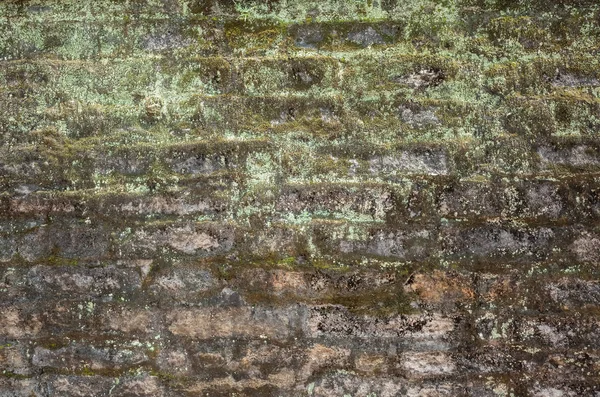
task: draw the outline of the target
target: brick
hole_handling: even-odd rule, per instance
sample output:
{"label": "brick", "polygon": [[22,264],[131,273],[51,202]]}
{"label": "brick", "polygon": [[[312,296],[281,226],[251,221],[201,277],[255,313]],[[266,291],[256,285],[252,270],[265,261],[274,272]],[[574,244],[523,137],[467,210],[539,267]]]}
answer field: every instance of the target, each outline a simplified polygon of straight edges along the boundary
{"label": "brick", "polygon": [[20,238],[17,244],[17,250],[20,256],[26,260],[31,262],[36,261],[50,254],[52,247],[47,225],[41,225],[41,226]]}
{"label": "brick", "polygon": [[412,382],[400,378],[378,377],[365,377],[350,373],[335,373],[320,377],[313,384],[312,390],[314,396],[323,397],[333,395],[359,395],[362,393],[386,396],[402,395],[411,396],[425,396],[429,395],[440,396],[450,396],[457,395],[465,388],[457,382],[446,381],[420,382]]}
{"label": "brick", "polygon": [[452,359],[448,354],[440,352],[411,352],[402,354],[402,369],[412,377],[448,375],[452,373],[457,369]]}
{"label": "brick", "polygon": [[109,152],[103,151],[94,153],[90,156],[93,163],[93,172],[102,175],[116,174],[131,175],[140,175],[148,172],[153,162],[153,152],[152,148],[146,147],[124,150],[119,150],[115,152]]}
{"label": "brick", "polygon": [[575,145],[567,147],[541,146],[536,150],[541,159],[542,164],[545,169],[552,169],[552,167],[561,166],[573,169],[590,168],[596,168],[600,162],[600,155],[595,147],[588,146],[581,144],[583,145]]}
{"label": "brick", "polygon": [[182,389],[187,395],[210,394],[225,391],[231,393],[247,392],[260,394],[277,392],[278,388],[273,382],[280,381],[291,377],[284,372],[278,376],[271,376],[266,379],[253,378],[236,380],[232,377],[224,377],[206,381],[198,381]]}
{"label": "brick", "polygon": [[157,377],[146,374],[142,374],[140,375],[126,378],[119,382],[118,386],[113,389],[111,395],[123,397],[127,396],[138,397],[148,397],[155,396],[159,397],[166,396],[167,392],[165,388]]}
{"label": "brick", "polygon": [[298,375],[300,379],[305,380],[309,379],[314,374],[325,368],[342,367],[348,365],[351,352],[347,349],[331,347],[319,344],[315,344],[308,349],[306,353],[307,356],[306,361]]}
{"label": "brick", "polygon": [[0,395],[10,397],[41,397],[46,394],[40,382],[35,379],[30,378],[28,379],[20,379],[0,378]]}
{"label": "brick", "polygon": [[449,318],[445,318],[439,315],[405,315],[393,316],[382,319],[375,317],[351,315],[345,308],[337,306],[317,306],[310,309],[308,320],[308,336],[313,337],[339,337],[380,338],[392,338],[401,336],[414,341],[418,340],[439,342],[443,344],[443,339],[453,331],[455,323]]}
{"label": "brick", "polygon": [[261,228],[257,228],[249,230],[238,230],[240,237],[240,244],[236,244],[236,247],[250,253],[250,257],[258,258],[271,257],[279,257],[283,258],[288,257],[302,256],[306,254],[306,235],[302,233],[295,227],[291,227],[284,225],[274,224],[270,227],[265,229]]}
{"label": "brick", "polygon": [[373,175],[391,176],[417,174],[430,175],[445,175],[450,173],[450,161],[446,153],[442,150],[422,149],[417,149],[410,151],[402,151],[400,155],[374,157],[369,160],[370,170]]}
{"label": "brick", "polygon": [[132,309],[130,303],[108,297],[105,302],[85,296],[75,299],[53,297],[38,300],[35,306],[29,305],[22,301],[2,308],[0,313],[6,321],[0,326],[0,336],[9,339],[49,338],[58,335],[73,338],[94,335],[112,337],[126,333],[129,337],[142,338],[152,338],[164,330],[158,315],[152,308],[138,308]]}
{"label": "brick", "polygon": [[99,347],[76,344],[57,349],[48,349],[39,346],[35,348],[31,359],[34,366],[45,368],[51,368],[63,371],[80,371],[86,368],[93,371],[122,370],[139,366],[149,361],[147,355],[142,351],[137,351],[125,348]]}
{"label": "brick", "polygon": [[151,227],[139,229],[134,232],[131,238],[126,241],[121,252],[125,255],[136,255],[153,254],[159,249],[169,248],[179,253],[189,255],[214,255],[229,251],[233,247],[234,237],[233,232],[231,227],[227,225],[209,224],[188,224],[164,226],[152,228]]}
{"label": "brick", "polygon": [[95,268],[71,267],[53,267],[40,265],[32,267],[25,277],[26,283],[32,286],[36,293],[45,294],[49,293],[66,296],[79,295],[100,296],[107,294],[114,294],[127,295],[139,290],[141,286],[140,274],[134,269],[124,269],[110,265],[105,267]]}
{"label": "brick", "polygon": [[154,274],[152,281],[148,289],[159,299],[166,301],[173,299],[179,301],[193,301],[194,297],[216,289],[220,284],[210,272],[206,270],[187,267],[178,267],[164,271],[160,271]]}
{"label": "brick", "polygon": [[209,155],[199,154],[199,155],[186,158],[174,163],[172,167],[173,171],[183,174],[207,174],[226,168],[226,161],[225,157],[218,155]]}
{"label": "brick", "polygon": [[597,330],[597,321],[591,318],[584,318],[580,319],[571,315],[556,315],[540,316],[531,318],[520,316],[509,317],[505,316],[497,316],[490,312],[477,318],[476,323],[476,332],[481,340],[494,340],[505,343],[520,343],[541,348],[552,349],[580,348],[596,344],[600,336]]}
{"label": "brick", "polygon": [[310,56],[282,60],[275,58],[252,58],[242,59],[236,62],[245,92],[255,95],[260,94],[269,94],[276,91],[304,91],[324,85],[336,88],[340,79],[340,68],[338,62],[335,58]]}
{"label": "brick", "polygon": [[113,385],[117,383],[116,379],[102,376],[83,376],[72,375],[68,376],[58,376],[47,378],[47,388],[51,394],[59,395],[69,397],[83,397],[92,395],[103,396],[108,396]]}
{"label": "brick", "polygon": [[[291,29],[291,34],[297,46],[303,48],[320,48],[332,46],[352,45],[358,48],[374,45],[382,45],[397,40],[397,36],[402,30],[402,25],[398,23],[364,24],[353,23],[351,25],[346,22],[332,24],[312,24],[294,25]],[[346,35],[342,36],[337,33],[339,29],[349,32]]]}
{"label": "brick", "polygon": [[131,335],[151,335],[157,332],[157,325],[155,324],[158,320],[158,314],[154,311],[145,309],[122,307],[111,308],[101,315],[101,319],[105,329],[108,331],[115,331],[119,334],[125,333]]}
{"label": "brick", "polygon": [[50,197],[39,194],[30,194],[24,197],[17,197],[11,198],[9,206],[12,213],[21,214],[57,213],[66,214],[73,213],[75,210],[75,205],[71,203],[68,199],[60,200],[54,200]]}
{"label": "brick", "polygon": [[[82,225],[68,226],[55,231],[56,235],[53,240],[54,244],[58,247],[62,256],[69,258],[88,258],[97,259],[107,256],[110,247],[106,231],[102,225],[94,224],[89,225]],[[62,231],[66,229],[66,233]]]}
{"label": "brick", "polygon": [[557,305],[570,310],[593,309],[600,307],[600,283],[593,280],[585,280],[565,277],[554,282],[546,284],[543,288],[548,292],[550,299]]}
{"label": "brick", "polygon": [[449,228],[444,231],[442,237],[443,244],[442,249],[445,255],[450,258],[463,258],[475,260],[486,258],[514,258],[521,261],[533,260],[547,258],[552,255],[552,249],[560,238],[568,234],[568,230],[545,227],[532,228],[528,227],[507,227],[492,225],[459,228]]}
{"label": "brick", "polygon": [[157,358],[157,364],[160,370],[161,371],[169,374],[183,376],[192,374],[192,363],[186,351],[182,349],[161,349]]}
{"label": "brick", "polygon": [[600,247],[600,238],[596,234],[592,234],[584,232],[573,242],[570,248],[574,253],[579,261],[585,262],[598,263],[600,260],[600,252],[598,248]]}
{"label": "brick", "polygon": [[400,229],[373,227],[351,227],[343,225],[328,224],[324,222],[315,224],[315,234],[318,239],[318,243],[323,253],[347,256],[367,256],[392,258],[402,260],[426,260],[436,254],[436,248],[437,231],[420,228],[410,229],[403,225]]}
{"label": "brick", "polygon": [[208,214],[220,211],[223,204],[215,203],[212,198],[197,198],[186,200],[186,199],[167,197],[132,197],[130,198],[124,198],[116,212],[120,215],[174,215],[181,216],[195,214]]}
{"label": "brick", "polygon": [[7,343],[7,344],[0,347],[0,372],[5,373],[24,376],[32,374],[32,371],[27,354],[27,348],[20,344]]}
{"label": "brick", "polygon": [[17,339],[37,336],[43,325],[38,314],[34,313],[30,314],[25,312],[17,307],[8,306],[0,307],[0,316],[3,320],[0,324],[0,336],[12,339]]}
{"label": "brick", "polygon": [[16,246],[14,238],[8,237],[0,237],[0,262],[9,262],[13,258],[16,253]]}
{"label": "brick", "polygon": [[280,309],[275,309],[240,307],[227,309],[203,309],[189,310],[177,309],[167,314],[168,329],[173,334],[198,339],[208,339],[213,337],[264,338],[285,339],[299,331],[302,313],[301,309],[292,309],[288,312]]}
{"label": "brick", "polygon": [[276,270],[272,272],[269,282],[273,289],[276,294],[290,293],[291,292],[296,294],[305,292],[308,286],[303,273],[299,272],[291,272],[280,270]]}
{"label": "brick", "polygon": [[89,259],[97,259],[107,256],[109,249],[109,243],[103,224],[86,224],[77,220],[65,220],[51,225],[43,224],[21,237],[17,243],[17,248],[19,255],[28,261],[33,262],[41,260],[55,252],[60,256],[67,258]]}
{"label": "brick", "polygon": [[392,209],[394,204],[392,191],[385,187],[368,187],[353,185],[346,186],[318,185],[313,184],[306,186],[291,186],[287,187],[277,201],[276,208],[283,214],[310,212],[313,216],[336,217],[341,218],[347,213],[353,212],[366,215],[373,219],[384,219],[387,213]]}
{"label": "brick", "polygon": [[450,184],[444,188],[438,199],[438,207],[442,215],[448,218],[491,218],[495,217],[510,218],[518,217],[555,220],[563,216],[572,216],[568,209],[569,201],[561,185],[555,182],[531,180],[524,180],[519,182],[510,181],[510,183],[494,181],[482,182],[459,182],[455,184]]}
{"label": "brick", "polygon": [[415,292],[419,301],[426,305],[441,308],[445,308],[454,309],[452,306],[472,302],[475,298],[475,292],[471,284],[471,280],[463,275],[443,272],[439,271],[435,271],[430,274],[425,274],[421,273],[412,275],[405,284],[404,289],[409,292]]}
{"label": "brick", "polygon": [[385,374],[387,372],[387,368],[386,357],[382,355],[362,354],[356,358],[355,362],[355,366],[356,370],[360,373],[371,375]]}

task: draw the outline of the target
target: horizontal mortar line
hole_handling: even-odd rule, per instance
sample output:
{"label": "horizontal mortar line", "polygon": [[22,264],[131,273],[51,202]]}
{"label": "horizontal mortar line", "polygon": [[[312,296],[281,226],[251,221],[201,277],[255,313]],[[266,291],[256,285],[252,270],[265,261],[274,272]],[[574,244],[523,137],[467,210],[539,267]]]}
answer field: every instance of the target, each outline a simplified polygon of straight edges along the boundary
{"label": "horizontal mortar line", "polygon": [[236,94],[214,94],[192,93],[190,95],[185,101],[189,101],[198,98],[224,98],[243,99],[247,98],[256,100],[257,99],[279,99],[283,98],[312,100],[324,98],[325,99],[343,99],[343,96],[339,94],[327,94],[318,96],[310,95],[310,92],[306,93],[299,91],[289,93],[277,94],[240,95]]}
{"label": "horizontal mortar line", "polygon": [[[53,50],[44,50],[36,53],[37,58],[14,58],[10,55],[0,58],[0,64],[11,61],[21,61],[23,62],[34,61],[40,58],[58,61],[62,60],[67,61],[110,60],[121,60],[147,58],[169,59],[174,56],[168,52],[185,50],[187,48],[195,48],[191,45],[171,49],[154,51],[142,49],[139,45],[135,45],[129,52],[135,54],[127,57],[101,56],[94,56],[71,59],[59,59]],[[317,58],[341,60],[343,58],[345,62],[354,57],[359,57],[364,56],[364,53],[371,55],[371,51],[367,48],[343,49],[319,49],[314,52],[310,52],[301,47],[295,47],[295,52],[291,55],[287,52],[283,53],[279,56],[268,55],[263,59],[275,59],[291,57],[294,58]],[[220,56],[230,59],[242,59],[246,58],[250,59],[255,58],[260,59],[263,57],[255,57],[235,56],[230,54],[236,52],[234,47],[222,55],[216,55],[217,59]],[[385,44],[384,51],[390,51],[397,47],[402,48],[402,42],[394,42],[396,43]],[[198,55],[187,55],[176,58],[184,60],[193,59]],[[414,56],[414,53],[402,53],[397,54],[401,56]],[[373,55],[373,59],[378,59],[381,55]],[[442,58],[456,59],[447,55]]]}
{"label": "horizontal mortar line", "polygon": [[[322,60],[337,61],[341,70],[353,66],[353,60],[357,63],[364,62],[364,54],[361,54],[361,49],[357,49],[350,52],[346,51],[321,51],[317,54],[299,50],[297,53],[276,55],[254,56],[235,56],[228,53],[211,56],[201,56],[197,55],[177,56],[178,62],[184,63],[181,67],[190,67],[186,62],[197,62],[218,60],[233,63],[268,61]],[[58,57],[51,52],[42,52],[36,58],[18,58],[8,57],[0,58],[0,65],[22,64],[28,66],[33,64],[38,65],[60,66],[74,64],[72,65],[92,66],[96,65],[103,66],[132,62],[151,61],[172,61],[173,56],[158,52],[134,50],[132,55],[125,57],[104,56],[68,59]],[[401,52],[396,52],[390,55],[405,57],[414,57],[415,53]],[[369,59],[378,60],[381,55],[372,55]],[[449,56],[444,56],[441,58],[456,59]],[[406,64],[410,64],[411,60],[406,60]],[[463,64],[466,65],[476,65],[473,63]]]}
{"label": "horizontal mortar line", "polygon": [[[545,320],[539,322],[542,324],[552,324],[554,320],[574,320],[575,323],[580,322],[584,323],[589,320],[597,321],[597,317],[593,316],[586,318],[585,316],[581,316],[582,312],[589,311],[589,313],[599,313],[600,305],[593,305],[596,307],[585,310],[581,308],[575,310],[564,310],[545,312],[534,309],[522,309],[513,307],[512,305],[507,307],[504,304],[502,308],[480,309],[474,308],[471,313],[475,319],[479,315],[483,315],[491,313],[497,315],[501,318],[516,317],[527,320]],[[560,321],[556,321],[557,325],[560,324]]]}
{"label": "horizontal mortar line", "polygon": [[[90,151],[101,150],[109,158],[113,155],[121,154],[129,151],[133,152],[146,149],[152,150],[154,152],[166,152],[174,150],[196,149],[207,148],[231,148],[242,149],[251,148],[257,146],[257,149],[261,149],[271,146],[275,141],[266,137],[259,137],[247,139],[224,139],[220,140],[208,139],[197,139],[185,141],[170,141],[141,143],[111,146],[103,145],[103,142],[97,139],[103,135],[96,136],[77,139],[70,143],[70,147],[74,154],[83,153],[90,153]],[[34,150],[38,145],[28,145],[13,149]],[[172,158],[165,157],[155,159],[159,160],[168,160]],[[212,153],[203,153],[208,155]],[[114,149],[114,153],[110,152]]]}
{"label": "horizontal mortar line", "polygon": [[[392,23],[406,25],[406,19],[392,16],[381,18],[363,18],[359,17],[345,18],[318,18],[308,21],[304,19],[292,19],[279,17],[277,13],[271,13],[266,16],[243,16],[238,13],[218,13],[204,14],[165,12],[158,9],[145,12],[138,15],[132,14],[126,6],[120,10],[106,11],[100,9],[94,10],[99,16],[76,18],[60,16],[63,14],[72,14],[78,10],[76,9],[69,13],[62,11],[55,12],[51,11],[46,14],[4,14],[5,18],[11,22],[32,22],[38,24],[59,24],[64,23],[97,24],[115,23],[121,25],[135,26],[139,23],[154,22],[176,22],[197,24],[206,23],[215,24],[215,18],[226,23],[237,22],[250,26],[254,23],[270,24],[279,27],[347,24],[351,23],[368,25]],[[502,13],[495,9],[478,9],[474,10],[480,15],[494,15],[502,19]],[[531,22],[542,22],[539,18],[531,15]],[[593,10],[592,6],[582,6],[584,10]],[[473,7],[462,7],[461,10],[470,11]],[[128,19],[123,18],[123,12],[127,12]],[[552,21],[561,19],[557,16]],[[479,26],[484,26],[483,19]],[[4,11],[0,9],[0,15]]]}
{"label": "horizontal mortar line", "polygon": [[[356,24],[364,25],[395,24],[406,25],[405,19],[391,17],[383,18],[346,18],[318,19],[310,21],[302,20],[292,20],[272,16],[259,18],[255,17],[244,17],[237,14],[217,14],[205,15],[176,13],[168,14],[157,10],[152,14],[164,14],[160,16],[138,15],[133,14],[124,8],[120,14],[111,15],[98,10],[104,17],[94,17],[70,18],[60,17],[58,13],[48,15],[48,17],[32,15],[4,14],[4,19],[13,24],[22,22],[32,25],[49,26],[67,23],[104,26],[108,23],[114,23],[119,26],[136,28],[138,24],[144,24],[148,22],[178,22],[193,26],[197,24],[203,24],[232,23],[239,22],[243,28],[248,27],[253,28],[255,23],[264,24],[257,26],[267,29],[275,27],[281,29],[296,26],[310,26],[327,25]],[[128,19],[123,18],[123,12],[127,12]],[[0,27],[4,27],[6,23],[0,23]],[[0,16],[4,12],[0,8]]]}
{"label": "horizontal mortar line", "polygon": [[[497,227],[501,229],[509,229],[516,228],[505,224],[499,224],[496,222],[519,222],[518,228],[526,228],[531,229],[551,227],[558,228],[566,228],[574,225],[581,226],[587,226],[592,227],[600,221],[600,217],[596,217],[588,218],[583,214],[574,217],[560,218],[554,219],[542,216],[532,217],[513,216],[507,217],[499,216],[488,216],[456,217],[440,214],[439,218],[449,222],[441,227],[464,229],[487,227]],[[431,217],[434,219],[437,217]]]}
{"label": "horizontal mortar line", "polygon": [[[343,91],[337,91],[325,94],[315,95],[308,91],[297,90],[287,91],[281,90],[280,94],[233,94],[225,93],[211,94],[191,91],[182,95],[176,103],[193,106],[195,100],[225,99],[238,100],[304,100],[308,102],[318,100],[334,100],[340,104],[348,102]],[[131,104],[120,104],[97,102],[81,102],[82,107],[102,111],[109,113],[121,114],[132,109],[136,110],[135,116],[142,110],[139,105]],[[44,117],[48,118],[52,121],[59,120],[70,114],[53,114],[62,105],[58,103],[55,105],[49,106],[41,110],[47,112]],[[38,108],[31,107],[30,112],[39,115]],[[314,107],[309,107],[309,109],[318,109],[317,103]],[[125,115],[134,115],[132,112]],[[3,90],[0,88],[0,94]],[[4,90],[6,92],[11,92],[8,90]],[[63,104],[69,102],[62,102]]]}
{"label": "horizontal mortar line", "polygon": [[[139,49],[137,48],[131,51],[133,55],[126,57],[103,56],[68,59],[64,59],[56,57],[53,52],[39,52],[35,58],[28,58],[5,56],[0,59],[0,65],[10,62],[35,63],[41,63],[45,61],[84,62],[100,62],[108,60],[116,62],[121,61],[144,59],[172,59],[174,55]],[[319,51],[319,54],[308,53],[299,47],[298,52],[291,55],[286,52],[279,56],[270,55],[263,57],[250,57],[230,55],[233,50],[222,55],[214,55],[215,60],[220,58],[229,60],[242,59],[246,59],[250,60],[254,58],[258,60],[263,59],[269,60],[284,59],[300,59],[304,58],[340,60],[360,53],[363,49],[357,49],[350,52],[344,51]],[[177,56],[177,59],[185,62],[194,60],[197,56]],[[207,56],[202,58],[212,58]],[[394,47],[391,44],[389,48]]]}
{"label": "horizontal mortar line", "polygon": [[[0,64],[13,63],[20,63],[26,66],[34,64],[62,64],[103,65],[124,63],[129,61],[150,60],[173,60],[172,56],[151,52],[127,57],[105,57],[72,59],[64,59],[51,57],[43,58],[38,57],[30,59],[24,58],[0,59]],[[223,60],[228,61],[238,61],[285,60],[293,61],[299,59],[303,60],[316,59],[314,60],[326,59],[340,61],[337,57],[318,54],[304,53],[288,55],[290,54],[277,55],[255,56],[242,56],[238,57],[227,54],[223,55],[207,56],[177,56],[178,62]]]}

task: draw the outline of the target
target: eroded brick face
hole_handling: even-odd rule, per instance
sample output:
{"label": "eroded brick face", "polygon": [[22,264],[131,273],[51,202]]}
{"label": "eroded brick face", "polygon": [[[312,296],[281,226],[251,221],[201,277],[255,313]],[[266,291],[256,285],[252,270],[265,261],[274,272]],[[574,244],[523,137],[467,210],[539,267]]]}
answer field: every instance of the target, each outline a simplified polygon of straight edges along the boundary
{"label": "eroded brick face", "polygon": [[0,397],[99,396],[141,397],[250,396],[600,396],[600,9],[596,1],[428,0],[130,0],[5,0],[0,7]]}

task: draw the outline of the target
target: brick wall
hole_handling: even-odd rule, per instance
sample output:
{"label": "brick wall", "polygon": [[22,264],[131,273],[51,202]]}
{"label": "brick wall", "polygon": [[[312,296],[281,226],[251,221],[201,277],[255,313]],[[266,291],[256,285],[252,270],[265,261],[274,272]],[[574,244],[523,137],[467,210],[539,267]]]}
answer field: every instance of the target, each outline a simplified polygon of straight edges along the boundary
{"label": "brick wall", "polygon": [[2,1],[0,12],[0,396],[591,396],[600,394],[600,10],[596,1],[438,0],[276,0],[264,1],[194,0]]}

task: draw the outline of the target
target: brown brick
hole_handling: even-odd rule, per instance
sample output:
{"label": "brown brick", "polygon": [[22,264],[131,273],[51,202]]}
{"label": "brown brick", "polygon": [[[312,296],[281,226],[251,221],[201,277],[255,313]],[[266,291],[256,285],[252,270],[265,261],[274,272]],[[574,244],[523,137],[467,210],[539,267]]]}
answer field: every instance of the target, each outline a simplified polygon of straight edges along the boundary
{"label": "brown brick", "polygon": [[351,353],[350,350],[341,348],[331,347],[319,344],[315,344],[308,349],[306,353],[307,356],[306,361],[298,375],[300,379],[305,380],[310,378],[315,373],[324,368],[341,367],[348,365],[349,359]]}
{"label": "brown brick", "polygon": [[0,318],[4,319],[0,323],[0,334],[6,338],[17,339],[36,336],[39,333],[43,326],[40,317],[37,313],[29,314],[24,313],[24,311],[17,307],[6,306],[4,307],[0,307]]}
{"label": "brown brick", "polygon": [[452,358],[447,353],[441,352],[407,352],[402,355],[401,362],[402,369],[411,377],[448,375],[457,370]]}
{"label": "brown brick", "polygon": [[80,371],[86,369],[96,372],[111,370],[122,370],[133,367],[136,367],[147,362],[148,358],[144,352],[133,350],[126,348],[98,347],[87,345],[81,345],[74,344],[57,349],[49,349],[41,347],[35,347],[31,360],[33,364],[38,367],[70,371]]}
{"label": "brown brick", "polygon": [[58,376],[48,379],[47,384],[49,390],[57,395],[69,397],[84,397],[92,395],[108,395],[112,387],[117,383],[116,379],[102,376],[72,376]]}
{"label": "brown brick", "polygon": [[473,301],[475,296],[475,292],[470,284],[471,280],[463,275],[457,274],[447,273],[440,271],[435,271],[430,274],[425,274],[421,273],[412,275],[405,286],[405,290],[415,292],[420,300],[425,304],[448,307],[454,304]]}
{"label": "brown brick", "polygon": [[30,375],[32,371],[27,354],[27,350],[25,346],[18,344],[7,343],[6,345],[0,347],[0,372],[5,373],[19,375]]}
{"label": "brown brick", "polygon": [[392,338],[402,336],[407,339],[441,341],[455,328],[452,320],[438,315],[405,315],[393,316],[382,319],[366,316],[355,316],[349,313],[345,308],[338,306],[318,306],[311,308],[308,319],[308,335],[312,337],[344,337],[379,338]]}
{"label": "brown brick", "polygon": [[293,309],[288,312],[280,309],[274,310],[259,308],[239,307],[227,309],[199,309],[191,310],[177,309],[167,314],[168,328],[171,333],[192,338],[207,339],[215,337],[238,338],[267,338],[284,339],[294,334],[298,329],[299,312]]}

